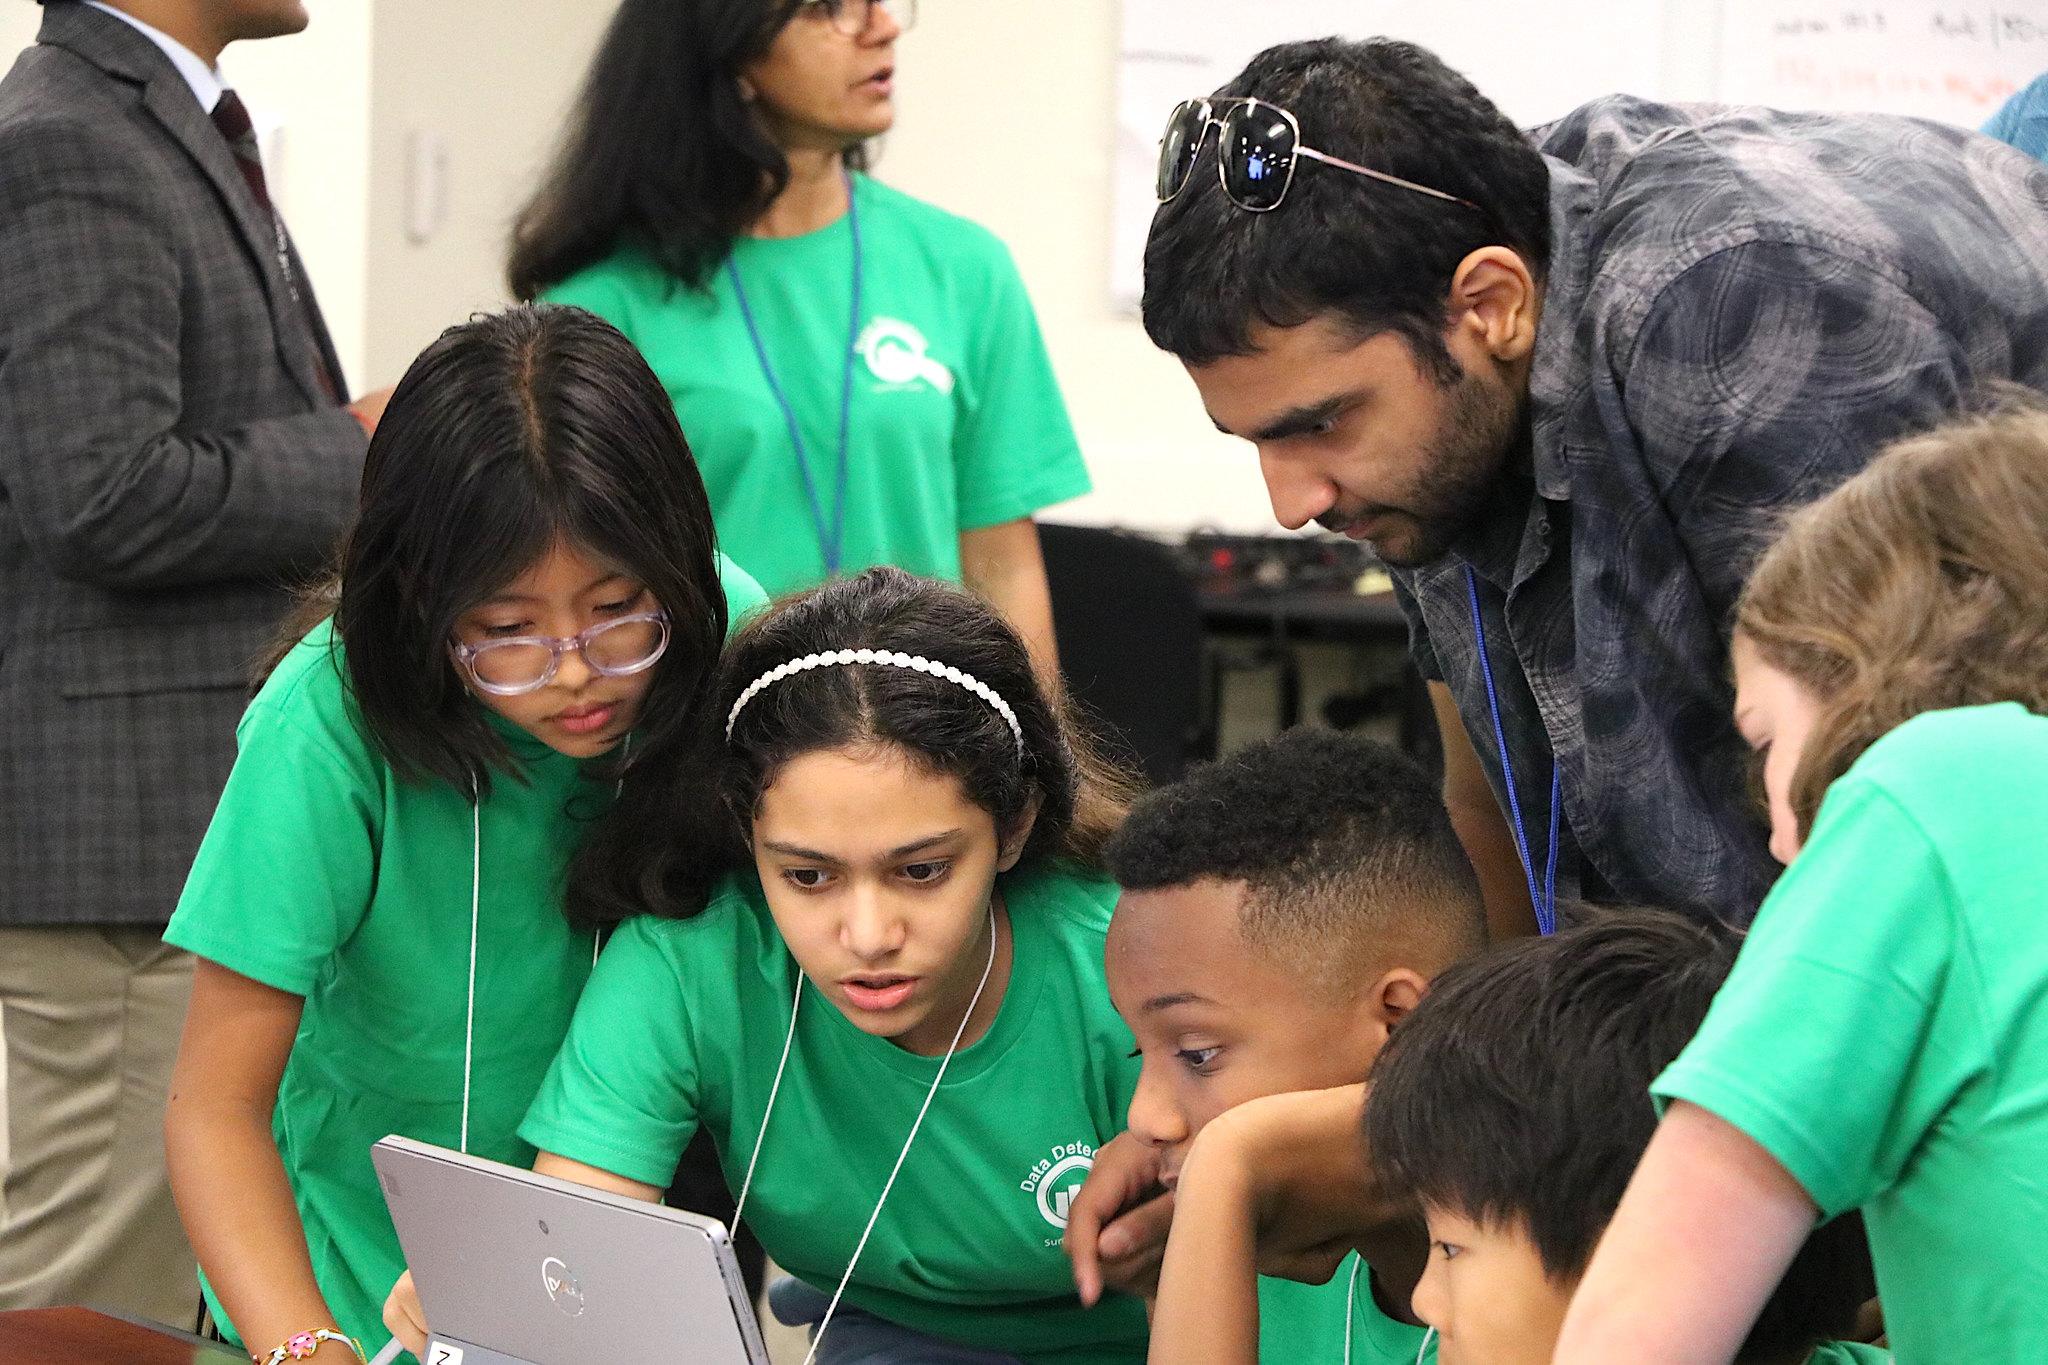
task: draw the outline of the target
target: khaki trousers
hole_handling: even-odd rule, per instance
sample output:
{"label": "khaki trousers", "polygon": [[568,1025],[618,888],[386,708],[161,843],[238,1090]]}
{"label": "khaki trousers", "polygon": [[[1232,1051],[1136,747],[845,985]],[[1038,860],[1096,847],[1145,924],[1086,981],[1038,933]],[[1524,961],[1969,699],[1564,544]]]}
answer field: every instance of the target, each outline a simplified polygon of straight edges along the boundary
{"label": "khaki trousers", "polygon": [[190,1329],[199,1300],[194,1261],[170,1194],[161,1133],[169,1077],[190,992],[192,957],[161,942],[160,929],[146,926],[0,926],[0,1032],[3,1036],[8,1160],[0,1206],[0,1310],[85,1303]]}

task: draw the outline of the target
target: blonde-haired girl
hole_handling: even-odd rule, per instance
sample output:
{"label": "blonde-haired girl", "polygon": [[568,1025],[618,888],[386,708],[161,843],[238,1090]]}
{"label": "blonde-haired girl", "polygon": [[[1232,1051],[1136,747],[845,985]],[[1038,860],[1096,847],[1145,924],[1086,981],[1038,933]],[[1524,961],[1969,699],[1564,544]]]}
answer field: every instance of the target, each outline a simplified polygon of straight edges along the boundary
{"label": "blonde-haired girl", "polygon": [[1726,1360],[1815,1220],[1860,1207],[1867,1222],[1890,1341],[1899,1362],[2035,1359],[2048,1336],[2048,945],[2048,410],[2017,402],[1896,444],[1837,491],[1795,515],[1758,566],[1739,605],[1734,643],[1738,725],[1761,760],[1776,856],[1788,863],[1699,1035],[1652,1089],[1669,1107],[1571,1308],[1558,1361]]}

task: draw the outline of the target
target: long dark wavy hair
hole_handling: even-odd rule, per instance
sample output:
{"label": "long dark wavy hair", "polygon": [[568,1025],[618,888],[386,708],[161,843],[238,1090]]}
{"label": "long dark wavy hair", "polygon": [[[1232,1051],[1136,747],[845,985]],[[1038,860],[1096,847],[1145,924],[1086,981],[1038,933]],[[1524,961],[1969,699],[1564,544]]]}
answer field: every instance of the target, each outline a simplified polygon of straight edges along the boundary
{"label": "long dark wavy hair", "polygon": [[459,675],[449,647],[456,621],[564,540],[637,579],[670,616],[671,643],[653,670],[630,756],[616,751],[590,773],[609,780],[631,764],[686,745],[704,722],[706,687],[725,634],[726,616],[708,497],[667,395],[633,345],[602,319],[574,307],[522,306],[451,327],[416,359],[398,384],[370,443],[355,521],[342,550],[338,575],[305,596],[284,649],[331,611],[349,687],[375,747],[406,780],[443,780],[482,798],[496,773],[523,778],[519,764]]}
{"label": "long dark wavy hair", "polygon": [[[763,55],[801,6],[801,0],[623,0],[605,34],[562,139],[536,194],[514,220],[508,276],[514,297],[530,299],[625,245],[645,251],[670,274],[691,288],[703,287],[738,237],[786,187],[790,172],[786,158],[740,90],[740,71]],[[847,153],[849,166],[864,165],[863,148]]]}
{"label": "long dark wavy hair", "polygon": [[[610,923],[643,912],[683,919],[703,909],[718,878],[752,864],[751,828],[761,795],[784,764],[806,753],[874,743],[899,749],[932,773],[955,776],[1005,839],[1037,808],[1019,865],[1050,856],[1098,870],[1103,847],[1121,823],[1134,789],[1131,777],[1105,759],[1062,699],[1041,687],[1024,643],[988,605],[960,589],[890,568],[876,568],[784,600],[745,627],[730,643],[718,671],[707,750],[696,763],[639,763],[627,772],[621,797],[599,827],[604,852],[592,838],[569,884],[570,913],[580,922]],[[730,709],[748,685],[782,663],[827,650],[897,651],[951,666],[985,683],[1009,704],[1023,733],[1022,754],[1007,722],[984,698],[952,681],[903,667],[857,663],[809,669],[775,682],[748,701],[728,742],[721,732]]]}

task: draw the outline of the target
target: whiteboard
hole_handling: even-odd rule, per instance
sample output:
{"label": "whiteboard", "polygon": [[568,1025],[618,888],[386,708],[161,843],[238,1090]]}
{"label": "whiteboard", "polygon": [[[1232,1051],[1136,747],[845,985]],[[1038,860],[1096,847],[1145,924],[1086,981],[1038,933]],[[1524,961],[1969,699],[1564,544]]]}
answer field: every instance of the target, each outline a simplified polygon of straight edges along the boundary
{"label": "whiteboard", "polygon": [[1117,307],[1134,310],[1142,288],[1142,251],[1154,209],[1153,176],[1159,133],[1173,104],[1225,84],[1255,53],[1277,42],[1328,35],[1400,37],[1430,47],[1524,127],[1548,121],[1597,96],[1620,91],[1671,100],[1708,100],[1830,110],[1880,110],[1978,126],[2014,91],[2048,68],[2048,0],[1971,3],[1961,0],[1548,0],[1124,0],[1117,97],[1117,140],[1112,201],[1110,292]]}
{"label": "whiteboard", "polygon": [[1882,110],[1978,127],[2010,96],[2048,68],[2048,0],[2000,4],[1944,3],[1940,0],[1890,0],[1886,3],[1823,3],[1818,0],[1722,0],[1720,99],[1730,102],[1828,110]]}

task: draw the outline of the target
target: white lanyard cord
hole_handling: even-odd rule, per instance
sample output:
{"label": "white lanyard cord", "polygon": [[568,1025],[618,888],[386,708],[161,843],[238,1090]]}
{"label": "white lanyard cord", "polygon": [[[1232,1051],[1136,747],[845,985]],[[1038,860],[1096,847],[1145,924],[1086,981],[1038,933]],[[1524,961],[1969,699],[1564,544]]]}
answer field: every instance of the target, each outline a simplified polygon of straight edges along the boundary
{"label": "white lanyard cord", "polygon": [[995,960],[998,936],[992,900],[987,917],[991,936],[989,953],[980,981],[942,1060],[938,1071],[847,1266],[813,1337],[803,1365],[813,1365],[821,1343],[856,1267],[924,1119],[943,1081],[944,1076],[991,976]]}
{"label": "white lanyard cord", "polygon": [[[1352,1354],[1352,1341],[1355,1318],[1355,1290],[1359,1274],[1364,1264],[1362,1254],[1354,1262],[1347,1286],[1344,1343],[1344,1365],[1350,1365]],[[1417,1354],[1416,1365],[1423,1365],[1431,1343],[1436,1334],[1436,1329],[1432,1326],[1427,1329]]]}
{"label": "white lanyard cord", "polygon": [[473,789],[472,800],[473,834],[472,863],[471,926],[468,966],[459,1150],[467,1155],[471,1095],[480,895],[480,807]]}
{"label": "white lanyard cord", "polygon": [[[767,1135],[769,1120],[773,1113],[794,1039],[805,979],[800,970],[792,1002],[791,1020],[772,1083],[760,1130],[757,1136],[736,1202],[730,1233],[736,1235],[741,1222],[758,1161]],[[994,958],[994,917],[991,903],[990,918],[992,940],[989,961],[968,1012],[970,1018],[992,969]],[[968,1020],[964,1019],[960,1031],[956,1031],[955,1045]]]}
{"label": "white lanyard cord", "polygon": [[[601,925],[592,928],[592,972],[596,969],[604,936]],[[624,766],[630,766],[630,758],[633,736],[630,730],[623,740],[622,757],[625,761]],[[615,803],[623,794],[624,772],[622,767],[621,775],[615,783],[614,794]]]}
{"label": "white lanyard cord", "polygon": [[[817,1352],[917,1135],[991,977],[995,961],[998,938],[993,899],[988,909],[990,948],[982,976],[949,1046],[848,1264],[814,1333],[803,1365],[813,1365]],[[804,980],[799,970],[790,1023],[762,1121],[737,1201],[731,1231],[736,1235],[772,1115],[794,1039]]]}
{"label": "white lanyard cord", "polygon": [[767,1134],[768,1122],[774,1110],[795,1035],[798,1011],[801,1003],[804,978],[799,970],[796,989],[792,1004],[792,1017],[772,1084],[760,1131],[753,1149],[736,1203],[731,1231],[735,1237],[738,1231],[759,1157]]}
{"label": "white lanyard cord", "polygon": [[1344,1346],[1343,1359],[1344,1365],[1350,1365],[1352,1354],[1352,1344],[1355,1315],[1355,1290],[1360,1271],[1364,1263],[1362,1256],[1354,1257],[1353,1267],[1347,1285],[1346,1307],[1344,1323]]}
{"label": "white lanyard cord", "polygon": [[[481,846],[480,803],[477,781],[472,777],[472,870],[470,939],[467,977],[462,1092],[459,1135],[459,1150],[467,1155],[472,1078],[476,985],[479,942]],[[593,930],[592,961],[593,972],[597,965],[602,936],[599,931]],[[631,737],[630,732],[624,739],[624,755],[630,757]],[[623,774],[615,786],[615,799],[623,790]]]}
{"label": "white lanyard cord", "polygon": [[[946,1079],[946,1072],[967,1028],[995,971],[995,901],[989,902],[989,958],[981,970],[981,979],[958,1027],[952,1031],[952,1042],[946,1045],[946,1055],[938,1063],[938,1074],[932,1077],[932,1088],[924,1094],[924,1103],[909,1127],[909,1133],[883,1187],[883,1197],[874,1202],[874,1212],[868,1215],[868,1226],[862,1229],[838,1288],[831,1292],[831,1300],[811,1337],[811,1351],[803,1359],[803,1365],[811,1365],[817,1358],[817,1347],[825,1338],[825,1330],[838,1310],[863,1252],[893,1188],[920,1128],[924,1128],[924,1116],[938,1095],[938,1088]],[[797,994],[788,1007],[788,1032],[782,1036],[782,1055],[774,1066],[774,1083],[768,1087],[768,1107],[762,1113],[762,1129],[754,1141],[754,1154],[748,1157],[748,1171],[739,1183],[739,1199],[733,1203],[733,1236],[739,1235],[739,1220],[748,1206],[748,1193],[754,1189],[754,1168],[762,1156],[762,1144],[768,1143],[768,1119],[774,1116],[774,1102],[782,1090],[782,1072],[788,1068],[788,1051],[797,1040],[797,1011],[803,1008],[803,972],[797,972]]]}

